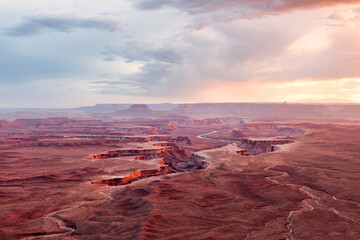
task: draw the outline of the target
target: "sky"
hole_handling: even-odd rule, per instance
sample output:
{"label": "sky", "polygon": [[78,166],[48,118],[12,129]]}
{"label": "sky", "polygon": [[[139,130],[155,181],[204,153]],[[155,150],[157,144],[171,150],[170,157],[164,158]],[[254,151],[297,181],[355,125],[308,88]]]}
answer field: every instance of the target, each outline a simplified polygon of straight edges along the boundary
{"label": "sky", "polygon": [[60,1],[38,0],[0,0],[0,108],[27,107],[52,107],[57,108],[87,106],[99,103],[160,103],[165,102],[180,103],[203,102],[245,102],[360,103],[360,0],[164,0],[64,0]]}

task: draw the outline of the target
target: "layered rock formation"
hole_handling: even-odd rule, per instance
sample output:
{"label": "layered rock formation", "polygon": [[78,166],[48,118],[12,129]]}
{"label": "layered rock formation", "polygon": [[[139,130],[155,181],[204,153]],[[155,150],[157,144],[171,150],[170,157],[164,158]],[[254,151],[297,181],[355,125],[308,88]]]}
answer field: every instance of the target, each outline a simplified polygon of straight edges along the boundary
{"label": "layered rock formation", "polygon": [[293,136],[300,135],[305,133],[305,130],[300,129],[287,126],[283,126],[282,124],[274,123],[247,123],[241,130],[245,135],[252,136],[262,136],[266,137],[283,136]]}
{"label": "layered rock formation", "polygon": [[244,149],[236,151],[237,154],[240,155],[249,155],[247,149]]}
{"label": "layered rock formation", "polygon": [[200,169],[204,169],[208,167],[209,165],[209,163],[205,161],[204,162],[205,158],[204,157],[197,155],[193,153],[190,157],[189,161],[184,162],[174,166],[173,168],[177,171],[180,172],[187,171],[185,172],[198,170]]}
{"label": "layered rock formation", "polygon": [[246,149],[248,153],[257,154],[259,154],[269,152],[273,152],[279,149],[280,148],[276,145],[279,145],[291,143],[295,142],[291,140],[282,139],[284,140],[276,139],[273,140],[255,139],[244,138],[240,140],[241,143],[237,146],[242,149]]}
{"label": "layered rock formation", "polygon": [[[163,164],[166,166],[160,166],[159,168],[155,169],[142,170],[136,171],[122,178],[117,178],[101,180],[92,181],[91,184],[106,184],[112,186],[125,185],[141,179],[157,176],[169,174],[177,172],[191,172],[193,171],[208,168],[209,163],[203,160],[206,158],[197,155],[193,153],[188,160],[184,161],[184,159],[176,159],[179,157],[176,155],[171,155],[172,152],[164,155],[165,158],[159,161],[159,164]],[[148,159],[146,155],[136,157],[137,160],[144,160]],[[179,160],[174,162],[174,159]]]}
{"label": "layered rock formation", "polygon": [[125,185],[137,180],[154,176],[169,174],[176,172],[193,171],[206,168],[209,164],[203,160],[206,158],[192,154],[188,159],[184,150],[180,148],[173,143],[169,142],[170,143],[156,143],[152,145],[157,146],[165,146],[160,149],[138,149],[124,150],[110,151],[104,154],[95,155],[87,158],[91,160],[96,159],[100,159],[116,157],[123,156],[135,156],[135,160],[147,160],[155,158],[162,158],[159,162],[159,164],[163,164],[166,166],[161,166],[156,169],[150,169],[137,171],[130,174],[122,178],[118,178],[102,180],[93,181],[92,184],[105,184],[113,186],[118,185]]}
{"label": "layered rock formation", "polygon": [[172,173],[172,169],[168,166],[160,166],[158,169],[144,170],[137,171],[126,176],[127,177],[103,180],[93,181],[92,184],[106,184],[111,186],[124,185],[129,184],[135,181],[145,178],[167,174]]}
{"label": "layered rock formation", "polygon": [[[155,149],[157,148],[151,149],[126,149],[111,151],[104,153],[95,155],[88,157],[89,160],[100,159],[119,157],[132,156],[136,156],[140,155],[142,156],[146,156],[146,159],[159,158],[165,155],[166,152],[176,152],[182,155],[186,155],[183,149],[179,149],[175,144],[171,143],[169,143],[171,146],[167,146],[162,148]],[[166,146],[168,143],[165,144]]]}

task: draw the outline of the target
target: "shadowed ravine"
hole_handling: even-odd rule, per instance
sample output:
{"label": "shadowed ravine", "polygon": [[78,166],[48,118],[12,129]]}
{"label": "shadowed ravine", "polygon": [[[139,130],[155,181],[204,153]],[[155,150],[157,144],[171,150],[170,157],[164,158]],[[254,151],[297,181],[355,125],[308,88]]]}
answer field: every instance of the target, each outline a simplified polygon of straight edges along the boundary
{"label": "shadowed ravine", "polygon": [[[164,147],[159,149],[130,149],[111,151],[101,154],[95,155],[88,157],[88,160],[114,158],[124,156],[133,156],[138,160],[145,160],[157,158],[164,158],[158,162],[166,166],[160,166],[156,169],[141,170],[131,173],[126,177],[92,181],[91,184],[106,184],[111,186],[126,185],[138,180],[151,177],[170,174],[178,172],[186,172],[204,169],[209,165],[207,162],[203,161],[205,158],[192,153],[189,159],[186,157],[185,152],[173,143],[163,143],[156,143],[151,145],[155,146]],[[227,142],[238,146],[242,149],[245,149],[249,152],[245,154],[259,154],[269,152],[274,152],[280,148],[277,145],[293,143],[295,141],[277,139],[271,140],[253,140],[244,138],[239,140],[217,139],[213,139],[207,136],[219,132],[215,130],[214,131],[196,136],[199,138],[211,141],[212,140]]]}

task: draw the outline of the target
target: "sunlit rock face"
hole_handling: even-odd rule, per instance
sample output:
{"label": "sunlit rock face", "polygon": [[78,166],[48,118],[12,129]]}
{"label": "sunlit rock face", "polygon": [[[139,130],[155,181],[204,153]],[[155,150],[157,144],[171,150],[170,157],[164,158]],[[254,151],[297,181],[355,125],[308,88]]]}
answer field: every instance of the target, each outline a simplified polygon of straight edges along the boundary
{"label": "sunlit rock face", "polygon": [[246,149],[244,149],[236,151],[237,154],[242,155],[248,155],[248,153]]}
{"label": "sunlit rock face", "polygon": [[142,170],[132,173],[127,176],[123,178],[119,178],[104,180],[93,181],[92,184],[106,184],[112,186],[125,185],[141,179],[156,176],[168,174],[172,172],[171,168],[168,166],[162,166],[157,169],[147,170]]}
{"label": "sunlit rock face", "polygon": [[161,157],[165,155],[169,152],[179,152],[183,154],[184,154],[184,150],[179,149],[174,143],[156,143],[152,145],[155,146],[165,146],[163,145],[167,146],[162,148],[156,149],[127,149],[111,151],[104,153],[88,157],[89,160],[99,159],[110,158],[118,157],[131,156],[136,156],[140,155],[142,156],[146,156],[146,158],[156,158]]}

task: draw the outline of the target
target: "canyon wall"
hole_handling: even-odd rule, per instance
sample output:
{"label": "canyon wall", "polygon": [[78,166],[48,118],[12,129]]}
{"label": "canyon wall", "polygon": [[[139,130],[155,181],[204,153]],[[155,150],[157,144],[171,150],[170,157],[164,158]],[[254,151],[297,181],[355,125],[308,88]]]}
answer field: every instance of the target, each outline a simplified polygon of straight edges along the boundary
{"label": "canyon wall", "polygon": [[279,149],[278,145],[292,143],[295,141],[283,139],[285,140],[258,140],[245,138],[240,140],[242,142],[237,146],[242,149],[247,149],[248,153],[259,154],[269,152],[273,152]]}

